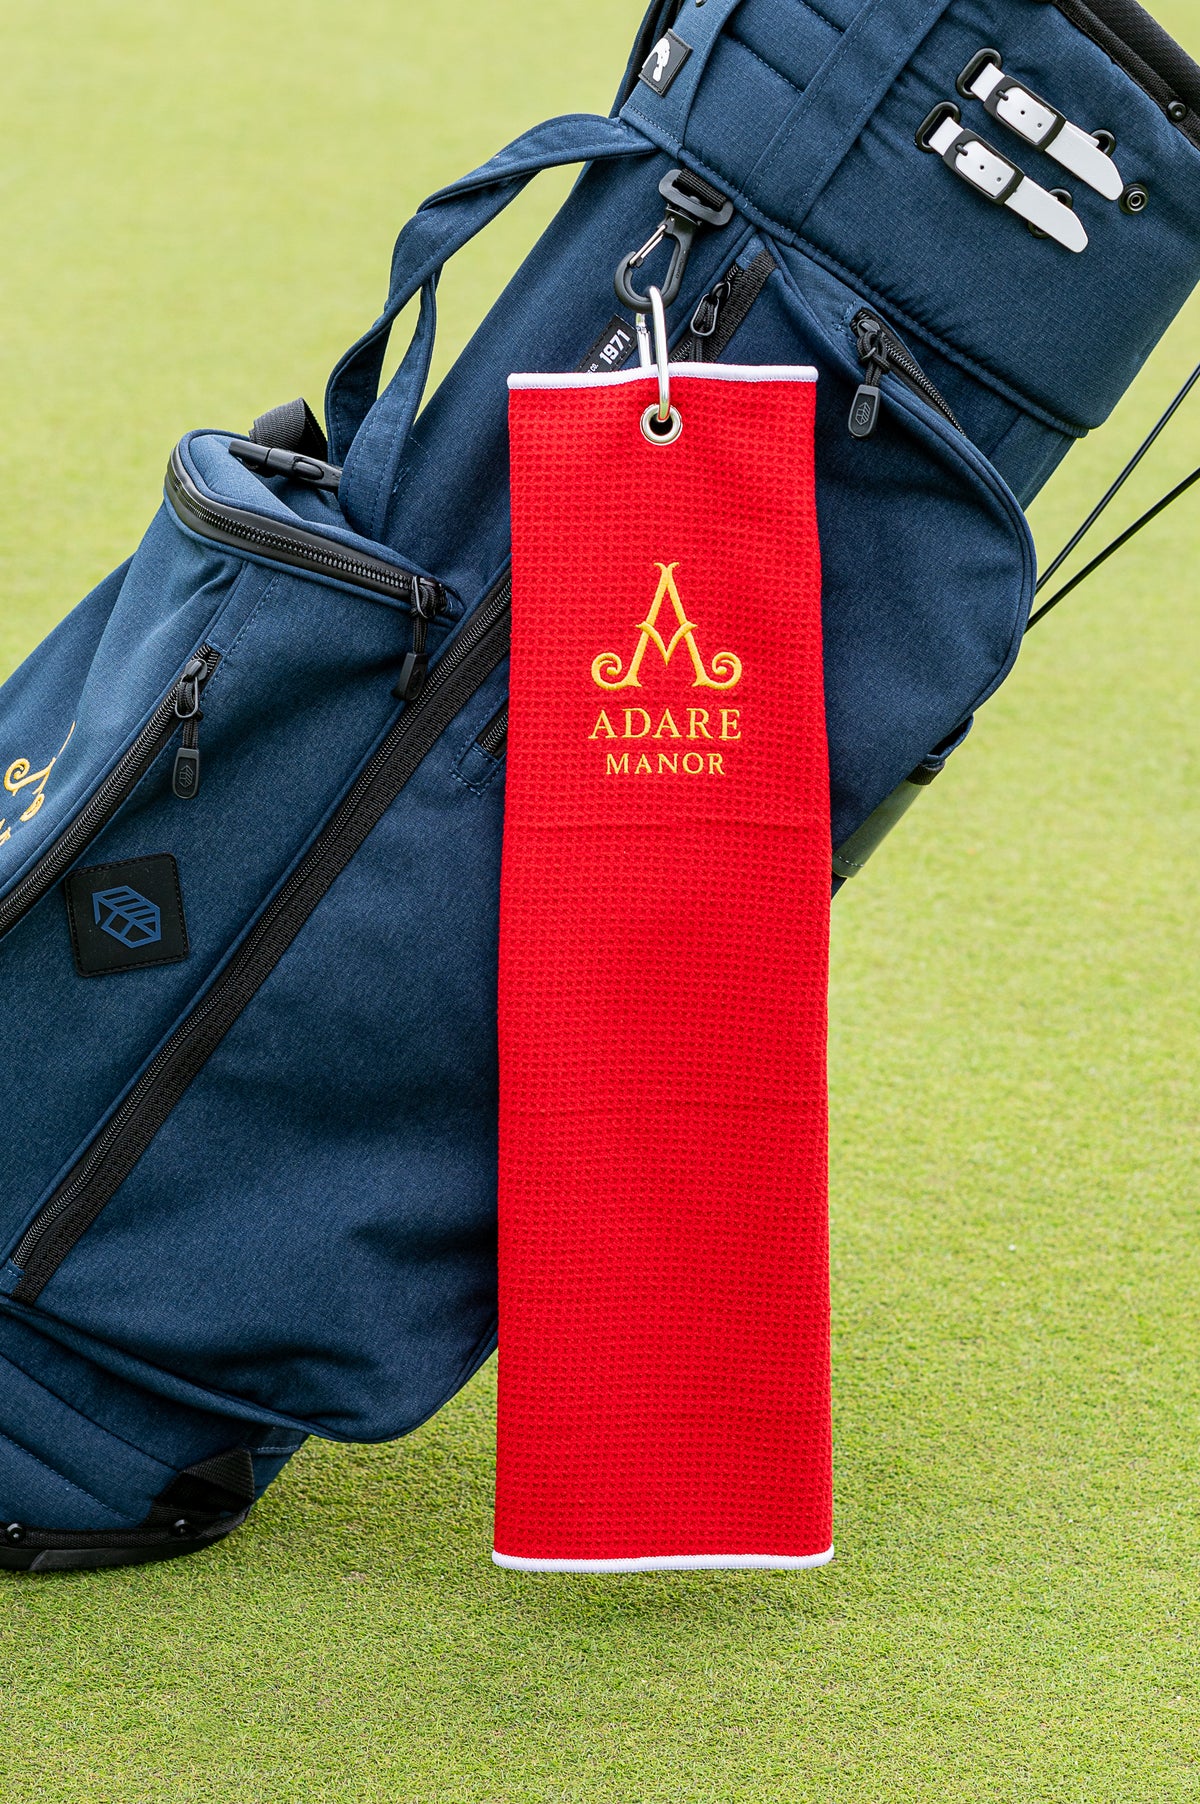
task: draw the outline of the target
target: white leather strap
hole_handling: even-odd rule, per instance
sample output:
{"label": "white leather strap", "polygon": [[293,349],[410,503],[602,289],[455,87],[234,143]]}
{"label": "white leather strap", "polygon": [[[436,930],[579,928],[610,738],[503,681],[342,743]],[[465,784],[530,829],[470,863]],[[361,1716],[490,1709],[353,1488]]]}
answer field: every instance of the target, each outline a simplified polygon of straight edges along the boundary
{"label": "white leather strap", "polygon": [[1039,149],[1108,200],[1119,200],[1124,190],[1124,182],[1112,157],[1102,149],[1097,139],[1070,122],[1060,111],[1008,76],[997,61],[988,61],[976,72],[965,90],[980,100],[991,115],[1029,143]]}
{"label": "white leather strap", "polygon": [[1013,211],[1041,232],[1075,254],[1084,251],[1090,241],[1078,215],[1028,177],[1017,166],[970,130],[964,129],[958,116],[948,115],[924,141],[929,150],[939,155],[958,175],[988,199]]}
{"label": "white leather strap", "polygon": [[1038,230],[1074,253],[1080,253],[1088,247],[1089,239],[1083,224],[1076,214],[1039,185],[1025,176],[1005,204]]}

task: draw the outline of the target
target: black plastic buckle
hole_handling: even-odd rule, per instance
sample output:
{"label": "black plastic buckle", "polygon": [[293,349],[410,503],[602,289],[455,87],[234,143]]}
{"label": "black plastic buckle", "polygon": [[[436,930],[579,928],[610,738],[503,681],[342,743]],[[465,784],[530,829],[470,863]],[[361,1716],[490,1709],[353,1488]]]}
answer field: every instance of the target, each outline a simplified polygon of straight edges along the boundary
{"label": "black plastic buckle", "polygon": [[984,68],[992,64],[1002,68],[1003,60],[998,50],[989,47],[981,50],[970,60],[957,79],[956,84],[957,91],[964,99],[973,100],[978,99],[973,91],[972,84]]}
{"label": "black plastic buckle", "polygon": [[952,118],[961,126],[962,113],[954,102],[944,101],[935,106],[920,124],[915,134],[915,142],[920,149],[929,154],[937,155],[930,141],[933,135],[946,120]]}
{"label": "black plastic buckle", "polygon": [[973,90],[973,84],[984,68],[993,65],[1002,70],[1003,62],[1000,53],[993,48],[986,48],[977,53],[966,66],[956,81],[957,92],[968,100],[978,100],[990,116],[1003,123],[1000,112],[1001,103],[1014,89],[1023,94],[1032,102],[1053,116],[1053,124],[1041,139],[1026,138],[1035,148],[1046,149],[1058,137],[1067,123],[1067,116],[1035,92],[1027,83],[1012,77],[1005,77],[986,99],[980,100]]}
{"label": "black plastic buckle", "polygon": [[261,445],[253,441],[234,439],[228,445],[229,454],[251,469],[265,476],[280,476],[301,481],[315,488],[337,491],[342,473],[341,468],[295,450]]}
{"label": "black plastic buckle", "polygon": [[[682,168],[671,169],[659,184],[659,191],[666,202],[665,218],[647,242],[620,262],[615,275],[615,289],[619,301],[635,313],[644,314],[650,310],[650,300],[633,287],[629,277],[666,238],[672,241],[672,252],[666,276],[660,287],[664,306],[670,305],[680,291],[696,233],[701,226],[721,228],[730,222],[734,209],[731,201]],[[704,193],[696,193],[696,186],[702,186]]]}
{"label": "black plastic buckle", "polygon": [[[914,138],[918,146],[925,153],[939,156],[946,165],[984,199],[997,206],[1004,206],[1025,178],[1022,169],[973,130],[962,127],[960,110],[953,102],[943,102],[934,108],[918,128]],[[993,192],[979,186],[963,169],[958,158],[959,151],[967,144],[977,144],[1009,170],[1009,178],[1003,189]],[[960,128],[955,139],[942,151],[936,150],[930,140],[942,124],[951,118]]]}

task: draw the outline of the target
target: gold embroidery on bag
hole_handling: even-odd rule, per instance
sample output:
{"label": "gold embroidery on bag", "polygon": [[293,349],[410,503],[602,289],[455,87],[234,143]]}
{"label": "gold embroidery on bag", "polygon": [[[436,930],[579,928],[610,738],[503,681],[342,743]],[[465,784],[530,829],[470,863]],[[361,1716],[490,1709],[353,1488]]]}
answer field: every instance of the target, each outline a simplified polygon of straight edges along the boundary
{"label": "gold embroidery on bag", "polygon": [[[3,778],[4,788],[14,795],[32,784],[37,784],[33,798],[19,818],[21,822],[27,822],[37,814],[44,802],[46,784],[55,765],[70,742],[77,724],[73,721],[70,730],[59,751],[42,770],[32,772],[28,758],[18,758],[8,767]],[[11,836],[11,827],[0,836],[0,845]],[[4,827],[4,821],[0,819],[0,827]]]}
{"label": "gold embroidery on bag", "polygon": [[[667,666],[680,643],[686,644],[694,671],[693,686],[719,690],[730,690],[740,681],[743,668],[740,659],[733,652],[723,651],[714,654],[710,675],[695,640],[696,624],[689,620],[680,598],[674,575],[676,562],[656,564],[661,576],[652,605],[644,621],[637,628],[641,635],[626,674],[622,677],[622,660],[616,652],[601,652],[593,661],[591,671],[594,682],[607,691],[640,686],[639,672],[648,646],[653,643]],[[664,601],[669,598],[674,610],[677,627],[669,641],[665,640],[657,624]]]}

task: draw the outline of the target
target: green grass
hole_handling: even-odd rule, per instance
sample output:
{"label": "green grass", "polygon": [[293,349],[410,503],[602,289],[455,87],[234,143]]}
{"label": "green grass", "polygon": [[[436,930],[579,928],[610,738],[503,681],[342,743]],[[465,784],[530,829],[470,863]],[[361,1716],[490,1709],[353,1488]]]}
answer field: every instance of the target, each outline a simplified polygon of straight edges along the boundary
{"label": "green grass", "polygon": [[[1200,1798],[1200,1396],[1194,1310],[1200,1280],[1195,1019],[1200,526],[1189,501],[1039,632],[949,772],[834,910],[833,1223],[838,1559],[819,1573],[570,1580],[503,1575],[490,1565],[492,1371],[408,1442],[366,1449],[310,1445],[229,1545],[179,1567],[0,1584],[0,1795],[6,1804],[598,1801],[1170,1800]],[[420,197],[541,115],[608,104],[639,0],[598,12],[577,0],[419,5],[45,0],[4,9],[2,38],[0,660],[9,665],[133,543],[156,504],[167,449],[189,425],[238,423],[301,388],[317,398],[329,365],[375,311],[393,231]],[[1036,510],[1040,542],[1055,547],[1200,353],[1200,308],[1192,305],[1108,429],[1077,451]],[[460,340],[555,200],[550,181],[464,258],[444,283],[445,344]],[[1200,413],[1192,411],[1120,516],[1200,461]],[[1160,17],[1199,49],[1193,0],[1157,0]]]}

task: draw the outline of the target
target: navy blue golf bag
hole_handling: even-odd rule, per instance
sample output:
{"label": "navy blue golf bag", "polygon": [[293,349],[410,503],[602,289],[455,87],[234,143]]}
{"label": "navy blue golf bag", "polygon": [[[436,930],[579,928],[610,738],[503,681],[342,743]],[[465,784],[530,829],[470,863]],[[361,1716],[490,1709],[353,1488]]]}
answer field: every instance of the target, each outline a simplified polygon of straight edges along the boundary
{"label": "navy blue golf bag", "polygon": [[[816,365],[834,870],[849,877],[905,801],[936,771],[1014,662],[1035,591],[1035,554],[1022,510],[1075,441],[1105,419],[1200,276],[1200,71],[1133,0],[690,0],[652,8],[614,115],[543,124],[423,206],[397,240],[385,313],[332,372],[325,433],[302,403],[274,410],[249,435],[200,429],[171,453],[164,502],[136,554],[77,607],[0,690],[0,987],[6,1127],[0,1142],[0,1565],[40,1571],[156,1559],[201,1548],[229,1532],[306,1435],[375,1441],[412,1430],[468,1380],[495,1345],[496,936],[504,771],[508,586],[506,379],[511,370],[615,369],[635,353],[634,318],[650,281],[663,288],[676,358]],[[586,164],[572,195],[421,415],[442,264],[546,166]],[[419,293],[420,322],[398,373],[377,392],[391,321]]]}

